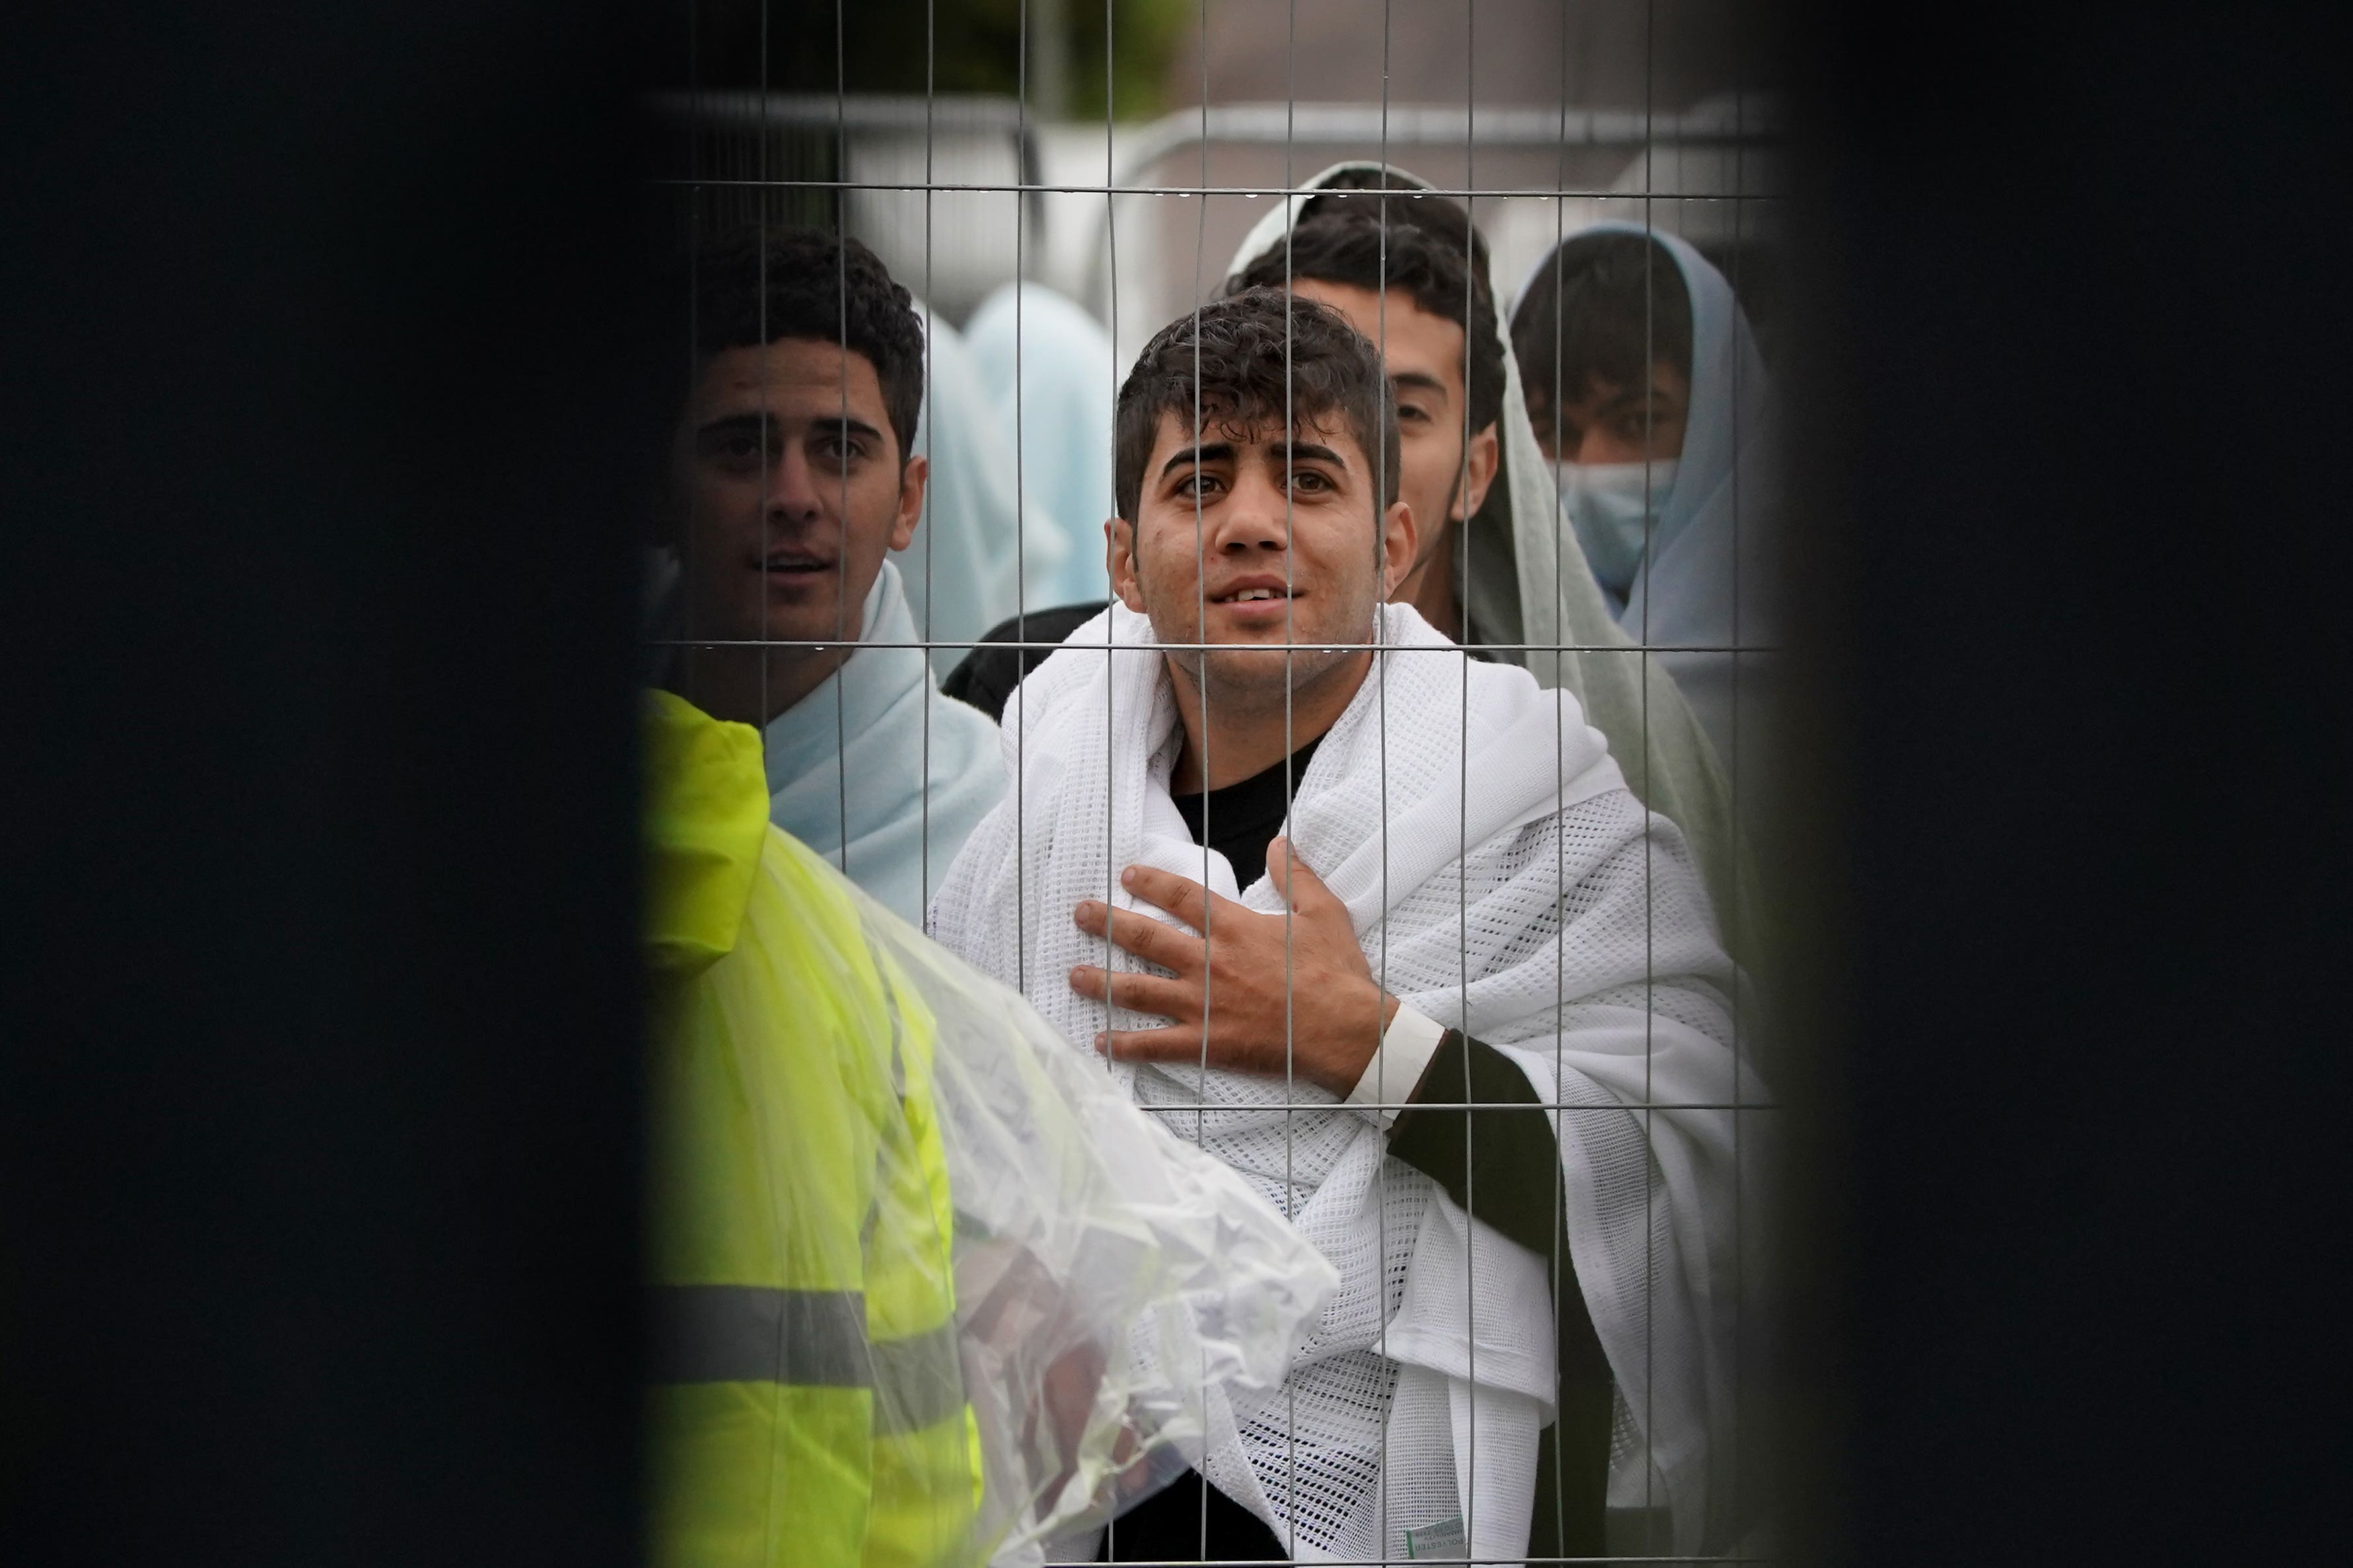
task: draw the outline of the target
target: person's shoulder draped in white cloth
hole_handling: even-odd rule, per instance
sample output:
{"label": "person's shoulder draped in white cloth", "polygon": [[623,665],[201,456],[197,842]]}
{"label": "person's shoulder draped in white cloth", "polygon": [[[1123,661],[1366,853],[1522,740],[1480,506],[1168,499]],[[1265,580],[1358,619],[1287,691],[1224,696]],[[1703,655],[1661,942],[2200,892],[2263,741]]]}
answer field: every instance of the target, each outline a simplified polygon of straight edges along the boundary
{"label": "person's shoulder draped in white cloth", "polygon": [[[1729,1441],[1739,1143],[1727,1103],[1761,1097],[1733,1050],[1732,971],[1683,831],[1638,802],[1574,696],[1514,667],[1471,662],[1405,605],[1381,607],[1373,668],[1299,781],[1289,837],[1302,860],[1342,900],[1372,971],[1403,1005],[1507,1053],[1556,1118],[1573,1270],[1620,1386],[1622,1466],[1611,1483],[1620,1498],[1664,1497],[1683,1552],[1723,1541],[1730,1503],[1709,1459]],[[1387,1157],[1377,1125],[1315,1087],[1219,1070],[1119,1065],[1134,1096],[1250,1177],[1342,1269],[1343,1292],[1275,1394],[1220,1407],[1203,1473],[1287,1538],[1301,1559],[1407,1555],[1406,1531],[1465,1526],[1470,1556],[1508,1561],[1526,1552],[1538,1432],[1552,1417],[1554,1339],[1545,1263],[1464,1215],[1429,1178]],[[1076,994],[1065,976],[1107,951],[1072,924],[1072,906],[1090,897],[1154,914],[1118,888],[1118,870],[1141,862],[1195,877],[1258,911],[1282,908],[1267,878],[1193,844],[1167,788],[1181,739],[1171,682],[1147,618],[1117,603],[1069,638],[1015,693],[1001,736],[1006,765],[1021,782],[976,827],[933,905],[934,930],[971,962],[1026,992],[1075,1049],[1088,1050],[1097,1029],[1145,1023]]]}
{"label": "person's shoulder draped in white cloth", "polygon": [[1004,792],[1004,774],[995,760],[997,728],[982,712],[940,694],[934,682],[905,598],[898,563],[885,560],[863,605],[860,645],[838,671],[765,727],[765,762],[774,824],[817,850],[901,917],[917,923],[964,842]]}
{"label": "person's shoulder draped in white cloth", "polygon": [[[1577,700],[1588,721],[1602,731],[1636,798],[1682,828],[1736,952],[1748,961],[1746,930],[1757,900],[1747,856],[1736,830],[1732,794],[1717,752],[1662,658],[1636,653],[1637,638],[1620,626],[1562,513],[1556,482],[1527,414],[1521,371],[1513,350],[1503,299],[1496,310],[1505,380],[1500,422],[1501,468],[1481,517],[1503,509],[1510,552],[1473,555],[1465,602],[1517,604],[1527,653],[1514,657],[1546,686],[1564,688]],[[1323,170],[1268,213],[1247,235],[1228,269],[1235,274],[1279,242],[1311,201],[1348,176],[1385,175],[1397,189],[1427,186],[1420,177],[1391,165],[1352,159]],[[1361,191],[1346,199],[1366,213],[1376,210],[1376,193]]]}

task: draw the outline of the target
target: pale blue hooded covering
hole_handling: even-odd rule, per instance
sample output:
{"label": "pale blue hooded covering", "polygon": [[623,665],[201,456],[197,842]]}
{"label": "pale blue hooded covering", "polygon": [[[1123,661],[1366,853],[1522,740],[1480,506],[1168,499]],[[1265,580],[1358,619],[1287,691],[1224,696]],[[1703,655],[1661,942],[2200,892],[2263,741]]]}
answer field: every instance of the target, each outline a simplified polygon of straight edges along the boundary
{"label": "pale blue hooded covering", "polygon": [[[931,461],[924,511],[913,543],[899,558],[904,595],[918,636],[935,644],[934,665],[943,674],[963,658],[970,644],[1021,607],[1022,570],[1028,573],[1029,606],[1062,601],[1040,599],[1041,585],[1059,574],[1067,549],[1061,534],[1031,497],[1026,510],[1029,521],[1017,542],[1017,517],[1024,514],[1017,491],[1008,406],[1004,415],[966,340],[920,301],[915,303],[928,331],[927,377],[913,449]],[[1100,570],[1100,539],[1092,554]]]}
{"label": "pale blue hooded covering", "polygon": [[1059,558],[1050,575],[1030,570],[1031,609],[1108,597],[1103,525],[1115,510],[1113,467],[1114,386],[1113,345],[1102,326],[1078,304],[1041,284],[1027,283],[999,289],[972,315],[965,335],[972,361],[996,408],[1009,451],[1018,431],[1021,489],[1031,516],[1051,523]]}
{"label": "pale blue hooded covering", "polygon": [[897,563],[886,559],[864,603],[860,645],[836,674],[768,724],[764,734],[772,822],[816,849],[894,912],[920,926],[932,895],[971,831],[1005,792],[997,726],[980,711],[938,692],[921,647],[881,646],[919,641]]}
{"label": "pale blue hooded covering", "polygon": [[[1610,222],[1588,226],[1563,242],[1602,232],[1648,235],[1675,258],[1689,295],[1693,327],[1691,395],[1684,443],[1673,484],[1660,506],[1645,555],[1617,616],[1620,626],[1637,642],[1653,646],[1770,647],[1782,631],[1772,576],[1781,503],[1775,444],[1779,438],[1775,394],[1749,325],[1724,276],[1683,238],[1635,224]],[[1775,681],[1769,653],[1663,652],[1658,656],[1723,759],[1757,750]],[[1739,715],[1749,722],[1736,726],[1736,666]]]}

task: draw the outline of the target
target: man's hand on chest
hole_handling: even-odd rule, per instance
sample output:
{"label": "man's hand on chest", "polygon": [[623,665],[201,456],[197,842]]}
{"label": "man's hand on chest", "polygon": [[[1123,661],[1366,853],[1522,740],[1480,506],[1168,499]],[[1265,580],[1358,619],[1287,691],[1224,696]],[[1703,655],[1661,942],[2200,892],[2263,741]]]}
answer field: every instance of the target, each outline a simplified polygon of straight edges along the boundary
{"label": "man's hand on chest", "polygon": [[1275,889],[1286,891],[1291,915],[1260,913],[1175,873],[1140,865],[1124,871],[1121,884],[1133,897],[1172,913],[1190,930],[1090,900],[1073,910],[1078,928],[1172,972],[1169,976],[1113,972],[1091,964],[1072,969],[1069,983],[1085,997],[1147,1013],[1172,1019],[1170,1026],[1098,1035],[1097,1047],[1122,1060],[1188,1062],[1264,1076],[1292,1074],[1345,1097],[1358,1081],[1399,1004],[1380,990],[1357,944],[1346,908],[1277,837],[1267,848],[1267,870]]}

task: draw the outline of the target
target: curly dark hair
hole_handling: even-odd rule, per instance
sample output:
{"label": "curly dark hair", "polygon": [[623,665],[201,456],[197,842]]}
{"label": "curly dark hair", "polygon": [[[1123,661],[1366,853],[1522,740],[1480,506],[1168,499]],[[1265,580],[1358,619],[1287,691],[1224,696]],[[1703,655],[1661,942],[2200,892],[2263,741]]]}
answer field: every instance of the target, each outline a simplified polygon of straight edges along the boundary
{"label": "curly dark hair", "polygon": [[924,329],[908,289],[893,282],[881,260],[860,242],[805,227],[747,227],[712,240],[695,255],[693,286],[696,348],[703,355],[789,339],[838,343],[869,360],[876,372],[902,463],[911,456],[924,384]]}
{"label": "curly dark hair", "polygon": [[1538,424],[1563,401],[1580,402],[1598,384],[1624,388],[1645,384],[1652,363],[1676,364],[1688,377],[1693,352],[1692,308],[1681,270],[1671,252],[1648,235],[1613,231],[1579,237],[1561,246],[1534,276],[1513,318],[1513,341],[1531,410]]}
{"label": "curly dark hair", "polygon": [[1399,440],[1393,397],[1377,351],[1335,310],[1278,288],[1253,288],[1201,306],[1171,322],[1145,346],[1122,388],[1115,414],[1115,497],[1122,518],[1135,521],[1144,479],[1165,411],[1192,428],[1198,395],[1201,423],[1282,424],[1287,411],[1294,425],[1317,423],[1336,411],[1367,458],[1379,454],[1383,510],[1396,498],[1399,467]]}
{"label": "curly dark hair", "polygon": [[[1227,282],[1229,293],[1250,287],[1284,286],[1287,279],[1309,279],[1373,290],[1403,289],[1424,310],[1461,326],[1467,340],[1466,395],[1471,431],[1483,431],[1500,416],[1505,382],[1494,301],[1484,279],[1483,244],[1465,263],[1466,236],[1476,237],[1461,207],[1435,197],[1440,210],[1422,216],[1416,203],[1392,195],[1383,203],[1361,199],[1356,206],[1327,208],[1292,229],[1288,250],[1280,239]],[[1380,215],[1384,205],[1389,211],[1385,232]],[[1399,215],[1409,210],[1418,215],[1409,221]],[[1445,214],[1452,213],[1451,237]]]}

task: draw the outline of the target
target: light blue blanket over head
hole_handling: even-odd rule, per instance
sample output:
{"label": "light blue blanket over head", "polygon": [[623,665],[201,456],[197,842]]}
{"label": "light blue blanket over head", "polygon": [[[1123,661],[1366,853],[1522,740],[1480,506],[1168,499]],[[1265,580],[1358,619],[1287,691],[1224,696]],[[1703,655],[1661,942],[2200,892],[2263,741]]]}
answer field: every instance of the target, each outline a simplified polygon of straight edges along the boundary
{"label": "light blue blanket over head", "polygon": [[965,336],[974,366],[997,409],[997,420],[1008,443],[1018,442],[1020,488],[1029,516],[1049,521],[1056,532],[1057,566],[1049,578],[1032,573],[1031,609],[1107,598],[1103,524],[1113,514],[1113,417],[1116,396],[1112,344],[1103,327],[1081,306],[1043,285],[1028,283],[999,289],[972,315]]}
{"label": "light blue blanket over head", "polygon": [[[1631,223],[1609,222],[1588,226],[1563,243],[1600,232],[1649,235],[1674,258],[1689,295],[1693,330],[1690,403],[1683,446],[1674,482],[1660,507],[1643,563],[1617,616],[1622,628],[1639,643],[1712,648],[1771,646],[1781,633],[1774,581],[1781,500],[1774,443],[1778,439],[1774,388],[1747,321],[1724,275],[1682,237]],[[1735,754],[1736,659],[1729,652],[1664,652],[1658,655],[1723,759]],[[1761,715],[1775,680],[1769,654],[1737,661],[1738,710]]]}

